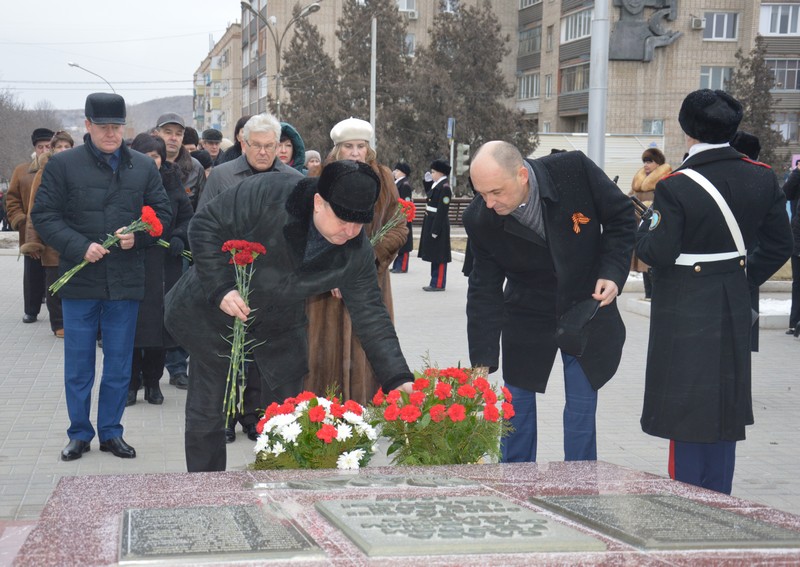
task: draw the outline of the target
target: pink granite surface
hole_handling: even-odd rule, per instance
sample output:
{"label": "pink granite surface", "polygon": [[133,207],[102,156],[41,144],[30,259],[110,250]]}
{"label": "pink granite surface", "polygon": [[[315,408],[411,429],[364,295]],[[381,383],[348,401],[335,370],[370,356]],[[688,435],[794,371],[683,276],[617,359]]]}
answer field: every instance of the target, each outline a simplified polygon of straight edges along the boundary
{"label": "pink granite surface", "polygon": [[[690,551],[643,551],[531,504],[528,500],[531,496],[594,494],[674,494],[800,532],[800,517],[759,505],[603,462],[540,463],[413,468],[393,467],[367,469],[357,474],[456,477],[477,481],[476,485],[440,488],[413,487],[403,484],[395,487],[336,489],[324,491],[299,490],[282,487],[252,488],[253,483],[275,483],[340,475],[338,471],[269,471],[68,477],[62,479],[48,502],[38,522],[15,558],[14,565],[21,567],[112,565],[117,564],[122,513],[127,509],[278,503],[328,554],[324,561],[301,559],[303,565],[381,566],[506,565],[721,565],[730,566],[764,564],[800,565],[800,548],[786,549]],[[607,552],[563,553],[493,554],[396,558],[370,558],[315,510],[314,502],[325,499],[367,499],[390,496],[421,497],[446,495],[465,496],[477,495],[502,497],[605,542]],[[285,562],[271,560],[268,565],[279,565]],[[263,564],[238,561],[236,565]]]}

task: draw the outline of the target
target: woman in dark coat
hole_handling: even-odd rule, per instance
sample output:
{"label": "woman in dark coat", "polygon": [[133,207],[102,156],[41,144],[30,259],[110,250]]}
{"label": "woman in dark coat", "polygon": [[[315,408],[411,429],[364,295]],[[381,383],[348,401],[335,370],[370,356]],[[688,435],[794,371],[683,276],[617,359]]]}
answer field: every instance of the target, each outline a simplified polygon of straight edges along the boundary
{"label": "woman in dark coat", "polygon": [[169,226],[165,226],[161,238],[171,244],[168,249],[155,244],[147,249],[145,255],[145,296],[139,308],[131,372],[131,377],[126,406],[136,404],[137,391],[143,383],[145,391],[144,396],[149,403],[158,405],[163,403],[163,396],[159,384],[165,365],[166,348],[176,346],[164,329],[164,294],[180,278],[181,254],[186,247],[188,225],[193,213],[192,208],[182,183],[179,168],[167,161],[164,140],[147,134],[140,134],[132,141],[131,148],[154,159],[171,204],[172,218]]}

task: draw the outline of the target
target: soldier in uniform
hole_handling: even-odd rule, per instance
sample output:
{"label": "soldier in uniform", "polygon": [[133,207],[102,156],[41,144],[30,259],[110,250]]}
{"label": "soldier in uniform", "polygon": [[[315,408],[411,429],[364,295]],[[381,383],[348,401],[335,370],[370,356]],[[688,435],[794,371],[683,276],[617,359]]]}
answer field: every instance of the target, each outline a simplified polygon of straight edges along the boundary
{"label": "soldier in uniform", "polygon": [[445,290],[447,265],[451,260],[449,213],[449,205],[452,198],[452,192],[448,179],[451,169],[447,162],[437,159],[430,164],[430,172],[432,179],[430,190],[426,187],[427,197],[426,210],[421,233],[419,251],[418,255],[425,261],[431,262],[431,280],[429,285],[423,287],[423,290],[432,292]]}
{"label": "soldier in uniform", "polygon": [[671,478],[730,495],[734,470],[736,442],[745,439],[745,426],[752,423],[750,332],[753,316],[750,303],[750,285],[759,286],[787,261],[792,252],[792,237],[785,209],[785,198],[771,169],[742,155],[729,145],[743,116],[741,104],[725,92],[705,89],[689,93],[680,108],[679,123],[687,137],[688,156],[673,174],[658,182],[650,218],[646,214],[637,234],[636,254],[656,270],[652,305],[643,412],[640,422],[645,433],[670,440],[669,474]]}
{"label": "soldier in uniform", "polygon": [[[393,170],[393,174],[400,198],[409,201],[413,201],[413,190],[408,178],[411,172],[410,166],[406,163],[398,162]],[[406,273],[408,269],[410,252],[413,250],[413,222],[407,222],[408,237],[405,243],[399,250],[396,258],[390,271],[393,273]]]}

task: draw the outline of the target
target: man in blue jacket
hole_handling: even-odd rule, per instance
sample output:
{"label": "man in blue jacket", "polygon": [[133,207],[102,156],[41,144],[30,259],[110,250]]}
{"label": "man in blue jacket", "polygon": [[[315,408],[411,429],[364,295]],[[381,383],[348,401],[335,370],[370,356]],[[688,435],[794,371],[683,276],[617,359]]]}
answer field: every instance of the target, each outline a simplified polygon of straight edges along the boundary
{"label": "man in blue jacket", "polygon": [[[97,426],[101,449],[122,458],[135,458],[135,450],[123,440],[121,421],[130,380],[133,346],[139,303],[144,296],[144,249],[155,241],[147,232],[122,234],[121,230],[141,216],[144,204],[152,207],[163,225],[168,225],[172,209],[154,161],[122,144],[126,110],[124,98],[116,94],[96,93],[87,96],[84,145],[53,156],[48,163],[30,215],[42,239],[60,252],[60,274],[85,260],[89,263],[72,277],[59,291],[62,300],[65,336],[65,387],[70,426],[67,431],[70,441],[61,453],[61,459],[67,461],[78,459],[89,450],[95,431],[90,421],[91,393],[95,376],[96,337],[99,327],[103,340],[103,373],[99,392]],[[118,246],[107,249],[101,245],[109,233],[119,236]]]}

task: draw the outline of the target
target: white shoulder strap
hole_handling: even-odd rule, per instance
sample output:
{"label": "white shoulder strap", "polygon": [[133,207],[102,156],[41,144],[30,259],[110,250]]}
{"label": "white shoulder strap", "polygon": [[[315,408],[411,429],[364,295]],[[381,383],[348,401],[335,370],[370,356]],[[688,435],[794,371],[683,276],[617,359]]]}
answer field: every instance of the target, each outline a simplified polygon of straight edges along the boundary
{"label": "white shoulder strap", "polygon": [[707,178],[695,170],[687,168],[679,170],[677,173],[685,174],[703,188],[715,201],[723,215],[733,238],[738,252],[740,256],[744,256],[746,253],[742,234],[738,224],[729,206],[717,189]]}

